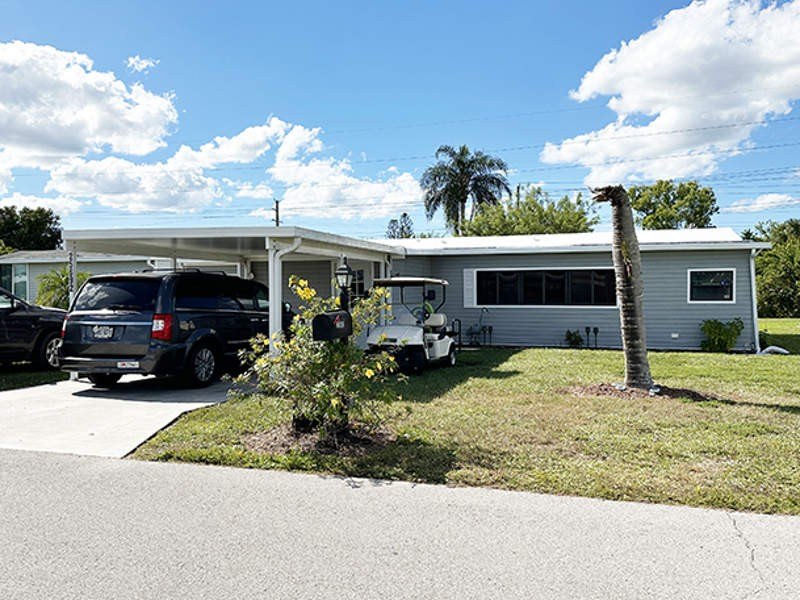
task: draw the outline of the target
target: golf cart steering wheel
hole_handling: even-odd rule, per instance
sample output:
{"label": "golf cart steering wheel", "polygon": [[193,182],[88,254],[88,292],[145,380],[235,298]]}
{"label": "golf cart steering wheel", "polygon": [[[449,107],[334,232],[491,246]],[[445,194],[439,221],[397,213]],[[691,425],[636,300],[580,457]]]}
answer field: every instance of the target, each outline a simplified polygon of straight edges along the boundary
{"label": "golf cart steering wheel", "polygon": [[418,322],[423,323],[429,318],[433,311],[433,308],[430,304],[426,303],[411,309],[411,313],[415,318]]}

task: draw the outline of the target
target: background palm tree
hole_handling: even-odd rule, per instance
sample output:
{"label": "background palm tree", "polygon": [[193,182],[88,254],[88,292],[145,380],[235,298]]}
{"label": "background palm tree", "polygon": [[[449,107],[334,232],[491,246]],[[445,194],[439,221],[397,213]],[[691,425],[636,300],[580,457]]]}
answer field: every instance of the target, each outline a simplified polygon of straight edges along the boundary
{"label": "background palm tree", "polygon": [[[69,267],[66,265],[42,275],[38,278],[39,284],[36,300],[36,303],[40,305],[58,308],[67,309],[69,305]],[[77,289],[92,275],[87,272],[79,272],[76,274],[77,280]]]}
{"label": "background palm tree", "polygon": [[465,144],[457,149],[448,145],[442,145],[436,151],[437,163],[426,169],[421,178],[420,184],[424,191],[424,199],[426,215],[430,221],[439,209],[443,210],[447,222],[457,236],[461,234],[463,224],[466,220],[466,209],[468,201],[472,201],[470,220],[476,208],[484,204],[497,204],[503,193],[511,194],[506,176],[507,166],[502,159],[488,155],[480,151],[472,153]]}
{"label": "background palm tree", "polygon": [[617,185],[592,190],[596,202],[610,202],[612,213],[613,234],[612,251],[616,283],[616,292],[620,309],[621,332],[625,359],[625,384],[630,387],[649,389],[654,387],[647,352],[646,335],[643,311],[643,288],[640,251],[629,197],[624,187]]}

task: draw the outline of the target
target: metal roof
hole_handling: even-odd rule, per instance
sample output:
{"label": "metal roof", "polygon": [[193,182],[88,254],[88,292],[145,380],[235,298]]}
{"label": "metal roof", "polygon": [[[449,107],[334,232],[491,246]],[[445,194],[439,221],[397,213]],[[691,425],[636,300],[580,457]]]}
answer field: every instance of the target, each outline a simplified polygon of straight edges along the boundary
{"label": "metal roof", "polygon": [[[486,254],[599,252],[610,250],[612,243],[612,231],[583,233],[563,234],[424,238],[382,240],[404,248],[409,255]],[[770,244],[744,240],[731,228],[709,228],[704,229],[660,230],[639,230],[637,234],[641,250],[646,251],[722,249],[768,249]]]}
{"label": "metal roof", "polygon": [[393,277],[389,278],[379,278],[374,280],[374,285],[384,287],[407,287],[429,285],[437,285],[448,286],[449,282],[443,279],[423,277]]}
{"label": "metal roof", "polygon": [[386,240],[377,242],[293,226],[279,227],[157,228],[66,230],[62,235],[66,243],[76,242],[79,249],[102,252],[120,252],[158,257],[176,256],[183,258],[238,261],[242,258],[258,258],[267,256],[266,242],[290,245],[298,239],[303,245],[285,258],[294,259],[311,256],[327,256],[333,258],[345,255],[355,258],[376,260],[387,255],[401,257],[406,253],[403,249]]}
{"label": "metal roof", "polygon": [[[37,264],[64,263],[68,261],[68,254],[66,250],[55,249],[57,250],[27,251],[17,251],[4,255],[0,255],[0,264]],[[124,255],[105,253],[83,252],[78,252],[78,262],[135,262],[137,261],[146,262],[148,257],[137,255]]]}

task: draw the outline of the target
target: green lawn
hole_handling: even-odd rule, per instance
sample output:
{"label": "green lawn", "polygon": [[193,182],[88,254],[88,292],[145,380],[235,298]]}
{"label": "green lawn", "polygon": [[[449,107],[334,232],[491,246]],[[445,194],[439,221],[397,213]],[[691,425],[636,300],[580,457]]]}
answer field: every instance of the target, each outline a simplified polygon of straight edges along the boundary
{"label": "green lawn", "polygon": [[763,318],[759,320],[759,330],[765,334],[767,344],[780,346],[785,348],[794,354],[800,354],[800,319],[773,319]]}
{"label": "green lawn", "polygon": [[68,378],[67,374],[62,372],[37,370],[31,365],[23,363],[15,363],[13,364],[0,366],[0,391],[15,389],[56,382]]}
{"label": "green lawn", "polygon": [[387,423],[398,439],[369,455],[344,457],[296,451],[286,455],[271,455],[247,450],[243,442],[249,434],[268,430],[288,421],[288,413],[271,398],[236,400],[186,415],[135,452],[136,459],[191,461],[257,468],[276,468],[460,485],[485,486],[560,494],[800,514],[800,356],[713,355],[694,353],[651,353],[654,375],[660,384],[702,391],[715,399],[695,401],[662,397],[630,399],[578,396],[568,390],[576,385],[619,381],[623,366],[620,352],[552,349],[462,351],[458,367],[432,370],[410,380],[404,391],[405,400],[387,408]]}

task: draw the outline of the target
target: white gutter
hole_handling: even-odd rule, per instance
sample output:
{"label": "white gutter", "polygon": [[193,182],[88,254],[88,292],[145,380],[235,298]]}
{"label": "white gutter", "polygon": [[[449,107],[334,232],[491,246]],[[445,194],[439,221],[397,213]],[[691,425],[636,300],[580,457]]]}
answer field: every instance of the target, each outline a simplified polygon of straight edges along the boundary
{"label": "white gutter", "polygon": [[282,330],[282,309],[283,305],[282,290],[283,276],[282,257],[297,250],[302,246],[302,238],[296,236],[290,246],[275,250],[271,248],[273,240],[266,237],[267,246],[269,250],[268,258],[269,302],[269,340],[270,354],[277,354],[277,349],[274,343],[277,336]]}
{"label": "white gutter", "polygon": [[760,251],[758,248],[752,248],[750,255],[750,278],[752,305],[752,315],[754,331],[754,342],[755,350],[757,353],[761,351],[760,345],[758,320],[757,295],[755,265],[755,258]]}

